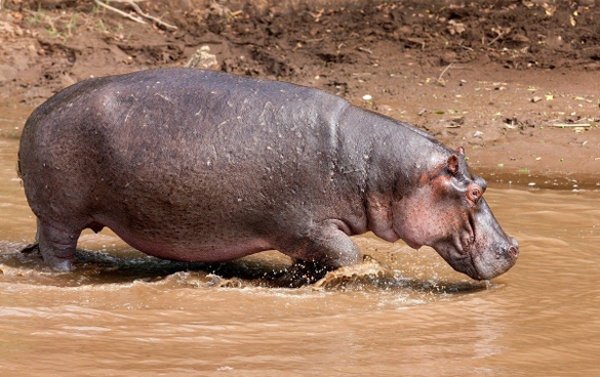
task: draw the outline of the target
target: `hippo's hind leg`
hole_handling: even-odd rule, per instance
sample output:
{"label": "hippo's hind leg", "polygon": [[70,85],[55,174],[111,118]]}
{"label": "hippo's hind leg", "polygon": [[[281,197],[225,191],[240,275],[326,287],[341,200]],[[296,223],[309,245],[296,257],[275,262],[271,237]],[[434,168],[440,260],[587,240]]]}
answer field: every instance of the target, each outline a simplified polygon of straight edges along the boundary
{"label": "hippo's hind leg", "polygon": [[305,235],[280,248],[280,251],[297,260],[292,274],[296,275],[306,282],[310,282],[315,281],[324,275],[328,271],[336,269],[340,267],[357,264],[362,261],[362,256],[357,246],[345,232],[341,230],[338,221],[326,221],[319,226],[312,229]]}
{"label": "hippo's hind leg", "polygon": [[82,230],[82,229],[68,229],[48,224],[38,219],[37,226],[36,240],[41,254],[45,263],[51,268],[56,271],[66,272],[73,270],[73,264],[77,242]]}

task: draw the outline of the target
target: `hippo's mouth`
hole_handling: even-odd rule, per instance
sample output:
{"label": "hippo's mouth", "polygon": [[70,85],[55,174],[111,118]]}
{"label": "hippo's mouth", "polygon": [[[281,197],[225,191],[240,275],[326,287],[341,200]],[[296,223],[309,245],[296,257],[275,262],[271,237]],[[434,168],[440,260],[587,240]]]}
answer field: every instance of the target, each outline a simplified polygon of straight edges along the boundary
{"label": "hippo's mouth", "polygon": [[465,274],[475,280],[486,280],[479,271],[473,257],[474,251],[463,250],[459,251],[452,242],[443,242],[432,246],[445,261],[455,270]]}
{"label": "hippo's mouth", "polygon": [[502,248],[498,246],[488,250],[483,250],[472,247],[464,247],[460,250],[455,247],[454,243],[450,242],[441,242],[433,247],[454,270],[465,274],[475,280],[489,280],[503,274],[515,264],[518,252],[517,250],[512,254],[502,253]]}
{"label": "hippo's mouth", "polygon": [[476,265],[473,260],[471,253],[467,253],[457,258],[453,258],[450,260],[446,260],[450,265],[454,269],[459,272],[463,273],[467,275],[471,278],[475,280],[486,280],[481,275]]}

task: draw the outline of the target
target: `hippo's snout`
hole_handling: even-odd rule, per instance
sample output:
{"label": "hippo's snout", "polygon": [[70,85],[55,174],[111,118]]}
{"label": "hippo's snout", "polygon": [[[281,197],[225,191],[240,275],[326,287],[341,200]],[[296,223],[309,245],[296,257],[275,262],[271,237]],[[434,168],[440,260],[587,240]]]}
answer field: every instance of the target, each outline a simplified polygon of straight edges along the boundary
{"label": "hippo's snout", "polygon": [[499,227],[495,227],[498,232],[488,233],[488,237],[481,237],[472,244],[459,248],[452,242],[442,242],[433,246],[440,255],[456,270],[466,274],[473,279],[478,280],[490,280],[502,274],[510,269],[515,264],[519,254],[519,246],[517,240],[504,234]]}
{"label": "hippo's snout", "polygon": [[[502,274],[511,268],[517,261],[519,253],[519,246],[517,241],[513,238],[507,236],[506,244],[497,248],[495,253],[491,253],[484,250],[478,253],[474,251],[472,258],[473,270],[474,274],[472,275],[467,272],[471,278],[478,280],[488,280],[496,277]],[[493,258],[489,257],[494,254]]]}

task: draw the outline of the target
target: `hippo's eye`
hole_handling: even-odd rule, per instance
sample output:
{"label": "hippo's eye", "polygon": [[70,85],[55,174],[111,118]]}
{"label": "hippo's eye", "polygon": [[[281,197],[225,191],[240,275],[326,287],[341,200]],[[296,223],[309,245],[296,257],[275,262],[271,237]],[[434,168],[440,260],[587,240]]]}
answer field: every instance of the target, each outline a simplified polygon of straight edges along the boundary
{"label": "hippo's eye", "polygon": [[481,189],[478,187],[471,187],[468,192],[468,197],[473,203],[477,203],[480,198],[482,195]]}

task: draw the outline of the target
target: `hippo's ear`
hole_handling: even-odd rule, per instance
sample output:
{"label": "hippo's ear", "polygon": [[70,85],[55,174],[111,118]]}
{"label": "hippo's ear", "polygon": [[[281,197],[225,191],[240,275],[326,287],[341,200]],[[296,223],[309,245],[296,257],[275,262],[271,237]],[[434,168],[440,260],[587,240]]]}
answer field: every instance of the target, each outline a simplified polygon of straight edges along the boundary
{"label": "hippo's ear", "polygon": [[447,168],[450,173],[454,176],[456,176],[458,172],[459,168],[459,163],[458,158],[456,155],[452,155],[448,158],[447,163]]}
{"label": "hippo's ear", "polygon": [[464,156],[465,155],[465,151],[463,147],[461,146],[460,145],[457,149],[457,151],[460,155]]}

